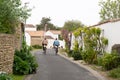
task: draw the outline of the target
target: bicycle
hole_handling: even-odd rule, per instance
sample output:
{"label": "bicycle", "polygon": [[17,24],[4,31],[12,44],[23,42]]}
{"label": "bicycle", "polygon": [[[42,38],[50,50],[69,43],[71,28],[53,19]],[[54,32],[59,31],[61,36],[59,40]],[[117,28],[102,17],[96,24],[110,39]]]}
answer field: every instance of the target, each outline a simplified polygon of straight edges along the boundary
{"label": "bicycle", "polygon": [[58,46],[54,46],[55,52],[56,56],[58,52]]}
{"label": "bicycle", "polygon": [[43,52],[46,56],[46,52],[47,48],[46,49],[47,45],[45,43],[43,46],[43,51],[45,52]]}

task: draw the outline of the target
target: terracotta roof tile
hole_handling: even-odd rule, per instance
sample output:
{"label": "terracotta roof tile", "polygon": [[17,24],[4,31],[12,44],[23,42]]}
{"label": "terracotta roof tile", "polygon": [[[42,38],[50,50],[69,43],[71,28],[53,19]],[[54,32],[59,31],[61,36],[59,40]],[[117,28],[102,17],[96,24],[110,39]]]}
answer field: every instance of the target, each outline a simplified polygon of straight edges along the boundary
{"label": "terracotta roof tile", "polygon": [[30,36],[44,36],[44,31],[27,31]]}

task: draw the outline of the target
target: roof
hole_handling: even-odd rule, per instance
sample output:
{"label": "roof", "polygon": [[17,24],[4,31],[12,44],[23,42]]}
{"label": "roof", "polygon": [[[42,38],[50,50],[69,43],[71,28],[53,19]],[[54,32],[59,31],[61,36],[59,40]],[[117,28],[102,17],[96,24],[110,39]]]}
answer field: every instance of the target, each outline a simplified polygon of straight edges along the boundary
{"label": "roof", "polygon": [[30,36],[44,36],[44,31],[27,31]]}
{"label": "roof", "polygon": [[25,27],[28,28],[34,28],[36,27],[32,24],[25,24]]}
{"label": "roof", "polygon": [[91,27],[98,26],[103,24],[110,23],[111,21],[111,23],[120,21],[120,19],[111,19],[113,20],[108,20],[104,22],[101,22],[97,24],[90,26]]}
{"label": "roof", "polygon": [[57,30],[47,30],[53,33],[54,34],[61,34],[61,31]]}
{"label": "roof", "polygon": [[48,39],[55,39],[50,36],[44,36]]}

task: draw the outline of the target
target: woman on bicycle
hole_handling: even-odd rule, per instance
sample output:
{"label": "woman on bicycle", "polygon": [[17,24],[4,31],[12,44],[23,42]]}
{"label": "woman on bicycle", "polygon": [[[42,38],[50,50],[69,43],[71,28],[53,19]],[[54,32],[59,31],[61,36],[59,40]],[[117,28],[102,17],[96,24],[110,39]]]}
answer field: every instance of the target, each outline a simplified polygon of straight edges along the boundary
{"label": "woman on bicycle", "polygon": [[46,47],[48,43],[48,41],[45,37],[43,41],[42,40],[42,45],[44,53],[46,54]]}

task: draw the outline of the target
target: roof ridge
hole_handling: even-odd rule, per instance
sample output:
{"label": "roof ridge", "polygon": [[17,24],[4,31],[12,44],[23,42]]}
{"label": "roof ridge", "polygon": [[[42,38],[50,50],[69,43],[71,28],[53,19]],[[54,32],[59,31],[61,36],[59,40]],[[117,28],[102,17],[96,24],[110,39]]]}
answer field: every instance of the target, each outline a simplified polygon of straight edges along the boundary
{"label": "roof ridge", "polygon": [[103,22],[98,22],[100,23],[90,26],[91,27],[98,26],[104,24],[111,22],[116,22],[120,21],[120,17],[119,19],[115,19],[107,20]]}

